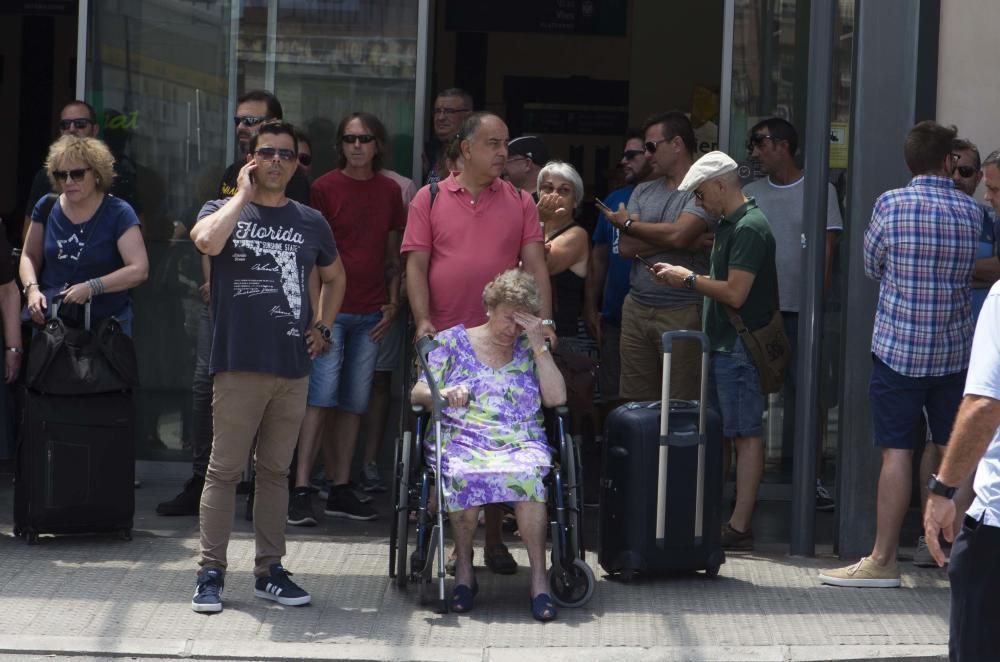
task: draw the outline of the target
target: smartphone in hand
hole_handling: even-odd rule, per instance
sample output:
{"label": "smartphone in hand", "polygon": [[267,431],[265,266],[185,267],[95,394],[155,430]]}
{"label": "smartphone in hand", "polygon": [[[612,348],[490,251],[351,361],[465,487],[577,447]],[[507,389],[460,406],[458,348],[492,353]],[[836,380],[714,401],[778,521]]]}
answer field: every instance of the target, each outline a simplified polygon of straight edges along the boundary
{"label": "smartphone in hand", "polygon": [[614,211],[609,207],[599,198],[595,196],[594,199],[594,204],[600,208],[600,209],[605,211],[609,213],[614,213]]}
{"label": "smartphone in hand", "polygon": [[651,271],[654,271],[654,265],[646,259],[641,256],[637,254],[633,257],[637,260],[642,263],[645,267]]}

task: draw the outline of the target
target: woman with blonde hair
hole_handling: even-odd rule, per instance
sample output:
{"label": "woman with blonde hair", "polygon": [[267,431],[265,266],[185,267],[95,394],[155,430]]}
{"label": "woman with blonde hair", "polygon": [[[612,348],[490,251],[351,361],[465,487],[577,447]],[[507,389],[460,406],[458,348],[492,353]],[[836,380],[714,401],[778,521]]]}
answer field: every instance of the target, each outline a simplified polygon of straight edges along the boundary
{"label": "woman with blonde hair", "polygon": [[38,201],[32,212],[19,267],[19,273],[27,299],[27,312],[34,322],[42,324],[55,297],[68,304],[83,304],[90,300],[92,323],[115,316],[126,334],[131,335],[132,307],[129,290],[146,280],[148,273],[148,260],[136,214],[129,204],[109,194],[114,178],[114,158],[103,142],[94,138],[65,135],[50,146],[45,165],[50,180],[59,196],[53,202],[47,195]]}

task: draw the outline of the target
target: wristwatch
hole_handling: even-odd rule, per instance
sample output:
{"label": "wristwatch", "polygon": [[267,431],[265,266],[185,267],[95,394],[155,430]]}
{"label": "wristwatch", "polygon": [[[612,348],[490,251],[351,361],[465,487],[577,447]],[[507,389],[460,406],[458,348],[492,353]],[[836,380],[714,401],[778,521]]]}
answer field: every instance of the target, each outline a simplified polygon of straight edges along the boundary
{"label": "wristwatch", "polygon": [[313,326],[320,334],[324,341],[328,343],[331,342],[332,337],[332,333],[329,327],[326,326],[320,322],[318,322]]}
{"label": "wristwatch", "polygon": [[634,222],[634,219],[630,217],[623,223],[622,230],[624,232],[628,235],[630,228]]}
{"label": "wristwatch", "polygon": [[683,280],[684,287],[689,290],[693,290],[698,276],[695,272],[691,271]]}
{"label": "wristwatch", "polygon": [[556,325],[554,320],[552,319],[544,319],[541,321],[541,325],[544,326],[551,327],[553,331],[556,331]]}
{"label": "wristwatch", "polygon": [[23,354],[23,348],[19,347],[9,346],[5,348],[6,352],[8,352],[16,354]]}
{"label": "wristwatch", "polygon": [[929,479],[927,484],[927,488],[930,493],[950,499],[952,499],[958,488],[949,486],[939,480],[936,474],[932,474]]}

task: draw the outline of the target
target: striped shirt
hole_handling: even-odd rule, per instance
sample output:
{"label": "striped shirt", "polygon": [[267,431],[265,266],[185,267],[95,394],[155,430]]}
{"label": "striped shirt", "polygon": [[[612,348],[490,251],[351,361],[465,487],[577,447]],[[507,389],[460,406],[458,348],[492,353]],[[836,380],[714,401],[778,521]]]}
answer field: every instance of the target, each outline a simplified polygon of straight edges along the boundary
{"label": "striped shirt", "polygon": [[906,187],[885,192],[876,201],[864,241],[866,275],[881,282],[872,342],[872,352],[892,369],[902,375],[914,377],[946,375],[965,371],[968,365],[973,334],[969,285],[982,223],[982,212],[973,198],[956,189],[950,177],[921,175],[913,178]]}

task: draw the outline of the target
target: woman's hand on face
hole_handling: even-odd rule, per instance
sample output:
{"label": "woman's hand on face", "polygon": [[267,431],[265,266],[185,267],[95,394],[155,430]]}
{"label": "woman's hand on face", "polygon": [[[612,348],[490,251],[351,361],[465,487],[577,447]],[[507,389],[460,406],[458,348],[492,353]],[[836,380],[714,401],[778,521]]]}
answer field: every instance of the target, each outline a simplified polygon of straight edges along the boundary
{"label": "woman's hand on face", "polygon": [[530,344],[533,351],[537,352],[541,351],[545,344],[546,336],[545,327],[541,324],[542,320],[538,317],[525,312],[515,311],[513,315],[515,322],[524,329]]}
{"label": "woman's hand on face", "polygon": [[447,406],[452,407],[466,407],[469,401],[470,393],[468,387],[462,384],[450,387],[441,390],[442,397],[446,400]]}
{"label": "woman's hand on face", "polygon": [[93,293],[91,287],[86,283],[77,283],[67,288],[60,292],[65,303],[74,304],[81,304],[85,303],[91,299]]}
{"label": "woman's hand on face", "polygon": [[27,298],[28,302],[28,311],[32,321],[38,324],[43,324],[45,320],[45,312],[47,309],[47,304],[46,297],[40,291],[38,287],[34,287],[29,290]]}
{"label": "woman's hand on face", "polygon": [[568,209],[562,205],[561,197],[556,192],[542,194],[539,198],[537,205],[540,220],[544,223],[550,220],[563,216],[568,213]]}

